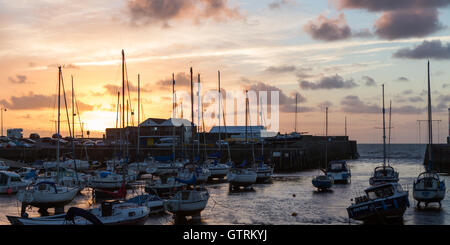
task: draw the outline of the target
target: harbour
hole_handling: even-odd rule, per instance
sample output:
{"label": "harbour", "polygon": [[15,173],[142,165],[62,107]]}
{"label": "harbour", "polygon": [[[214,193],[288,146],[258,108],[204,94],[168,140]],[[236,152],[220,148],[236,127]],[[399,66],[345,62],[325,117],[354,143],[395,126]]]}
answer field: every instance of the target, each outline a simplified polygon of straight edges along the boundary
{"label": "harbour", "polygon": [[[358,150],[361,158],[348,161],[352,172],[352,182],[347,185],[335,185],[330,192],[319,193],[311,184],[311,180],[320,170],[311,170],[286,174],[274,174],[272,184],[255,184],[252,190],[239,192],[229,192],[227,183],[208,184],[207,187],[212,195],[204,211],[200,222],[188,221],[184,224],[217,225],[307,225],[331,224],[336,225],[358,225],[363,223],[355,221],[349,221],[346,209],[354,196],[361,194],[369,184],[368,180],[374,167],[382,163],[382,145],[370,145],[358,144]],[[444,199],[441,210],[437,205],[433,205],[427,210],[416,210],[412,196],[412,182],[423,169],[423,153],[426,147],[425,145],[398,145],[394,144],[391,151],[397,156],[391,159],[392,164],[400,173],[400,182],[405,189],[410,190],[411,207],[405,211],[403,225],[450,225],[450,215],[447,211],[450,207],[450,199]],[[0,209],[3,214],[0,218],[1,225],[9,225],[5,215],[17,216],[20,211],[20,205],[14,195],[10,196],[1,195],[0,200]],[[175,224],[171,214],[157,214],[149,216],[145,225],[171,225]],[[92,196],[88,191],[84,191],[74,199],[70,206],[75,206],[88,209]],[[31,218],[41,216],[34,207],[29,213]],[[450,176],[442,176],[446,182],[450,181]],[[133,192],[129,191],[131,197]]]}

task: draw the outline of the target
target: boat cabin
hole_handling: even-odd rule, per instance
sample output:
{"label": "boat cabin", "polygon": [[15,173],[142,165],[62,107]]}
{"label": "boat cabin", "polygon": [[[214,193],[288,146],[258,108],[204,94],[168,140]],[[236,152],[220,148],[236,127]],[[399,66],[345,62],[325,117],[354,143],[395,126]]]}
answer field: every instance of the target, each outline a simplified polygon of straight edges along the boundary
{"label": "boat cabin", "polygon": [[431,172],[423,172],[425,173],[421,173],[416,180],[415,183],[417,185],[418,189],[434,189],[439,188],[440,184],[441,184],[439,176],[435,173]]}
{"label": "boat cabin", "polygon": [[348,171],[348,167],[346,161],[331,161],[329,164],[327,171],[328,172],[337,172]]}
{"label": "boat cabin", "polygon": [[14,182],[22,182],[22,181],[19,175],[13,172],[4,171],[0,171],[0,186],[5,186],[10,185]]}
{"label": "boat cabin", "polygon": [[389,197],[394,195],[394,194],[403,192],[401,185],[395,183],[391,183],[387,184],[384,184],[366,189],[365,191],[367,196],[369,200],[375,200],[377,199]]}
{"label": "boat cabin", "polygon": [[380,167],[376,167],[374,171],[374,177],[381,177],[379,178],[390,176],[395,176],[396,174],[395,170],[390,166],[378,166]]}

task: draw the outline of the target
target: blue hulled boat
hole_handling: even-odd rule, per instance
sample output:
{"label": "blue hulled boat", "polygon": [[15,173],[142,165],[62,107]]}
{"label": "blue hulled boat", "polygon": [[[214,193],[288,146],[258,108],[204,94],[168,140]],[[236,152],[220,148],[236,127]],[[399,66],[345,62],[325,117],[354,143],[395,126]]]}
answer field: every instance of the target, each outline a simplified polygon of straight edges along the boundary
{"label": "blue hulled boat", "polygon": [[402,219],[404,212],[410,205],[408,197],[408,191],[404,191],[400,184],[396,183],[386,183],[370,187],[365,190],[366,195],[355,198],[354,202],[347,209],[349,218],[366,222],[375,221],[385,221]]}

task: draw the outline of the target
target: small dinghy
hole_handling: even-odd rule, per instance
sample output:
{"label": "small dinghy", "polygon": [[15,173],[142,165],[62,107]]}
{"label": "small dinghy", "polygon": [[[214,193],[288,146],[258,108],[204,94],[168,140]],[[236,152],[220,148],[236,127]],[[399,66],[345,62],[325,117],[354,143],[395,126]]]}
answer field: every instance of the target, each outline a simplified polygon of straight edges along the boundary
{"label": "small dinghy", "polygon": [[140,225],[144,224],[150,211],[147,206],[141,206],[131,203],[125,203],[116,201],[114,202],[105,202],[101,204],[101,207],[85,210],[77,208],[70,208],[66,214],[34,218],[6,216],[12,225],[102,225]]}
{"label": "small dinghy", "polygon": [[320,191],[326,190],[330,188],[331,188],[334,183],[333,178],[326,175],[320,175],[313,178],[312,182],[313,186],[317,188]]}
{"label": "small dinghy", "polygon": [[355,202],[350,205],[347,210],[349,218],[366,222],[383,222],[402,219],[406,208],[410,206],[408,195],[408,191],[403,190],[400,184],[396,183],[386,183],[367,188],[365,191],[365,195],[360,197],[355,198]]}

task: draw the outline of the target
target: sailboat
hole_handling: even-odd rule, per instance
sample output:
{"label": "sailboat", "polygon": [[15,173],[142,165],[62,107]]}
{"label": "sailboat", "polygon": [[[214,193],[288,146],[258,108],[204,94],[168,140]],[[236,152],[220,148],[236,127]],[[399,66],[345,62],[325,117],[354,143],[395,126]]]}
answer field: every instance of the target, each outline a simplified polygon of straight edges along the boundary
{"label": "sailboat", "polygon": [[439,175],[434,171],[432,169],[432,146],[433,142],[432,127],[432,116],[431,99],[430,76],[430,65],[428,60],[428,134],[429,138],[428,149],[428,163],[426,167],[426,171],[420,174],[414,182],[413,189],[413,195],[414,199],[418,201],[417,205],[419,208],[422,201],[426,207],[429,203],[438,202],[441,208],[441,202],[445,197],[446,189],[445,185],[445,181],[440,179]]}
{"label": "sailboat", "polygon": [[[20,190],[17,194],[17,198],[22,204],[22,208],[21,215],[25,215],[25,209],[28,205],[40,208],[45,209],[52,207],[56,207],[60,208],[69,203],[74,199],[79,190],[79,187],[65,187],[59,185],[57,179],[56,183],[52,181],[40,181],[27,187],[25,190]],[[61,91],[60,91],[62,80],[62,75],[61,66],[59,66],[58,91],[58,123],[57,130],[58,140],[57,145],[56,164],[59,172],[60,150],[60,101],[60,97]]]}
{"label": "sailboat", "polygon": [[[218,105],[218,111],[217,115],[218,115],[219,126],[218,128],[219,132],[218,136],[219,138],[216,144],[219,148],[217,153],[210,155],[206,162],[209,170],[211,174],[210,179],[215,178],[222,179],[226,176],[230,169],[231,161],[230,157],[229,144],[222,140],[221,139],[221,112],[222,100],[220,78],[220,71],[218,71],[218,94],[219,98]],[[221,163],[222,149],[223,144],[228,147],[228,162],[230,165],[228,164]],[[225,119],[225,115],[224,110],[222,110],[225,129],[226,131]]]}
{"label": "sailboat", "polygon": [[[256,169],[255,168],[250,168],[246,167],[246,165],[247,161],[245,161],[238,167],[233,166],[227,175],[227,179],[229,183],[229,190],[232,190],[236,188],[244,187],[248,187],[256,183],[257,175]],[[246,91],[246,124],[247,126],[248,110],[248,91]],[[253,167],[255,167],[254,147],[253,140],[252,142],[253,165]]]}
{"label": "sailboat", "polygon": [[[191,216],[199,219],[201,211],[203,211],[206,206],[209,199],[209,193],[207,189],[203,187],[196,187],[197,179],[197,175],[193,173],[191,179],[175,179],[179,182],[187,185],[187,189],[177,192],[174,197],[164,202],[164,206],[167,211],[173,214],[178,217]],[[194,164],[194,154],[195,150],[194,141],[194,123],[193,100],[193,87],[192,70],[192,66],[190,70],[191,78],[191,131],[192,129],[191,140],[192,152],[190,158],[190,164]]]}
{"label": "sailboat", "polygon": [[[264,154],[264,138],[261,137],[261,156],[257,165],[256,168],[257,177],[256,182],[261,183],[266,183],[270,182],[273,174],[274,168],[271,166],[265,163]],[[262,98],[260,101],[260,119],[261,125],[263,120],[262,111]],[[251,133],[253,133],[252,130]]]}
{"label": "sailboat", "polygon": [[[211,175],[211,171],[204,165],[204,161],[203,163],[201,163],[200,150],[200,142],[199,135],[198,133],[197,146],[197,152],[198,156],[194,160],[194,162],[186,164],[178,171],[178,178],[185,179],[189,179],[192,175],[196,175],[196,180],[198,184],[205,183],[206,183]],[[200,74],[198,74],[198,89],[197,93],[198,99],[198,128],[200,124]]]}
{"label": "sailboat", "polygon": [[386,142],[385,117],[384,91],[384,83],[382,86],[383,107],[382,111],[383,115],[383,165],[375,168],[374,171],[373,175],[369,180],[370,185],[377,185],[383,183],[394,183],[398,182],[399,178],[399,173],[391,166],[386,164],[387,161]]}
{"label": "sailboat", "polygon": [[[312,183],[314,187],[315,187],[320,191],[326,190],[332,187],[334,183],[334,179],[330,176],[326,175],[326,172],[324,171],[325,174],[323,175],[319,175],[312,179]],[[325,143],[325,165],[327,161],[327,143]]]}

